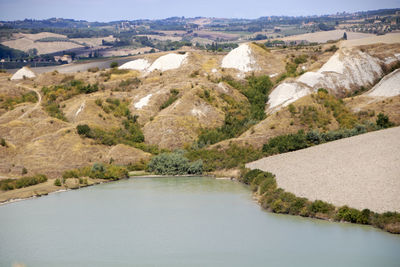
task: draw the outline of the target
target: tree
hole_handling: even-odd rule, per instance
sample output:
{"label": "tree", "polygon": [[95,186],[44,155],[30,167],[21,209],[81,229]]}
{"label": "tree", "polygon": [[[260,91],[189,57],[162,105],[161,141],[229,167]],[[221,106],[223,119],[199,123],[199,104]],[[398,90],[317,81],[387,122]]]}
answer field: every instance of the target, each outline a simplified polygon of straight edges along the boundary
{"label": "tree", "polygon": [[117,68],[119,64],[117,63],[119,62],[113,62],[110,64],[110,68]]}
{"label": "tree", "polygon": [[347,34],[348,33],[344,32],[343,37],[344,40],[347,40]]}

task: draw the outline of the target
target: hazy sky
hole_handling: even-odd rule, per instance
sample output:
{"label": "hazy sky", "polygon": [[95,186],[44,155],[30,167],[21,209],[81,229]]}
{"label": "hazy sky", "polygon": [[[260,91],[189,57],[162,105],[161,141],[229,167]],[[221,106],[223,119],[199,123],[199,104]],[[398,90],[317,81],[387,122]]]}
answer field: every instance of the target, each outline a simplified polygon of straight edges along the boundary
{"label": "hazy sky", "polygon": [[91,21],[131,20],[147,18],[151,19],[175,16],[195,17],[196,16],[238,18],[257,18],[262,16],[277,15],[312,15],[331,14],[345,11],[350,12],[386,8],[400,8],[400,0],[194,0],[98,0],[0,0],[0,20],[13,20],[29,18],[39,19],[52,18],[50,17],[81,19]]}

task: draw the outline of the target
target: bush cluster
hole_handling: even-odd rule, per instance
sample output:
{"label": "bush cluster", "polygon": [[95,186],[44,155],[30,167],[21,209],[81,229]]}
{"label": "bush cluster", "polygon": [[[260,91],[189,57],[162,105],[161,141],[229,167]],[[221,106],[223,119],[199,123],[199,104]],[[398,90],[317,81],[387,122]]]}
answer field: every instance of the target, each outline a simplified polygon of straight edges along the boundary
{"label": "bush cluster", "polygon": [[66,79],[66,82],[62,84],[49,87],[43,87],[41,90],[44,96],[42,104],[49,115],[62,120],[67,121],[64,114],[61,109],[60,104],[61,102],[73,97],[73,96],[84,93],[87,94],[95,92],[99,90],[98,84],[86,84],[80,80],[71,79]]}
{"label": "bush cluster", "polygon": [[184,151],[176,151],[169,153],[162,153],[152,158],[149,163],[147,167],[148,171],[163,175],[173,175],[196,174],[202,174],[203,170],[203,164],[202,160],[198,160],[190,163],[189,159],[184,156]]}
{"label": "bush cluster", "polygon": [[10,190],[17,189],[34,185],[41,183],[43,183],[47,181],[47,177],[42,174],[38,174],[33,176],[28,177],[24,177],[17,179],[8,179],[0,180],[0,188],[5,191]]}
{"label": "bush cluster", "polygon": [[377,117],[376,123],[378,127],[383,128],[388,128],[394,126],[394,123],[390,122],[389,117],[386,115],[382,113],[379,113]]}
{"label": "bush cluster", "polygon": [[199,148],[192,148],[187,151],[185,155],[189,160],[193,161],[202,159],[203,163],[203,167],[204,171],[208,172],[216,170],[225,169],[235,168],[244,164],[258,159],[262,157],[263,155],[261,151],[253,148],[252,146],[243,147],[233,144],[225,149],[219,149],[215,148],[211,149]]}
{"label": "bush cluster", "polygon": [[38,98],[36,93],[32,91],[28,92],[19,96],[12,97],[0,95],[0,108],[3,108],[7,110],[11,110],[14,109],[15,105],[22,103],[29,102],[30,102],[34,103],[38,101]]}
{"label": "bush cluster", "polygon": [[91,166],[87,166],[82,168],[71,170],[65,171],[62,176],[63,179],[74,178],[88,177],[92,178],[103,179],[117,180],[122,179],[128,177],[128,170],[126,167],[108,164],[99,163],[95,163]]}
{"label": "bush cluster", "polygon": [[263,76],[249,76],[246,81],[242,83],[235,80],[230,76],[223,77],[222,80],[240,91],[247,99],[249,104],[239,103],[235,101],[230,97],[226,95],[220,95],[227,103],[229,107],[225,112],[226,112],[224,123],[221,127],[214,129],[202,129],[198,139],[197,145],[200,147],[216,143],[223,140],[236,137],[244,132],[259,121],[265,119],[265,111],[264,113],[265,104],[268,99],[268,95],[273,85],[268,76],[263,75]]}
{"label": "bush cluster", "polygon": [[138,147],[138,145],[144,142],[144,136],[137,121],[138,116],[132,116],[128,107],[130,103],[126,100],[121,100],[114,98],[108,98],[104,103],[101,99],[96,99],[95,103],[103,109],[107,113],[111,113],[116,117],[121,117],[125,118],[122,122],[122,126],[118,128],[114,128],[109,130],[105,130],[100,128],[92,128],[88,125],[85,124],[77,126],[77,131],[79,135],[96,140],[98,143],[110,146],[118,144],[125,144],[147,150],[150,148],[143,144]]}
{"label": "bush cluster", "polygon": [[325,132],[320,132],[316,130],[312,130],[305,133],[303,129],[294,134],[281,135],[270,139],[267,143],[263,145],[262,151],[268,155],[269,155],[294,151],[316,145],[357,135],[367,132],[367,127],[364,125],[358,125],[351,129],[341,129]]}

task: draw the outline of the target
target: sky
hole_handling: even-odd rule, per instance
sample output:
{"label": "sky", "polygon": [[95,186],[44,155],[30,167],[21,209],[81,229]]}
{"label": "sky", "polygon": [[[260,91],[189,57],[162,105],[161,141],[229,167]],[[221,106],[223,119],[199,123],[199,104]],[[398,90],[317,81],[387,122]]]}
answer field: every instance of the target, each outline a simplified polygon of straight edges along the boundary
{"label": "sky", "polygon": [[196,16],[209,17],[238,18],[257,18],[262,16],[281,15],[295,16],[333,14],[344,11],[348,12],[361,11],[386,8],[400,8],[400,0],[278,0],[158,0],[0,0],[0,20],[43,19],[55,17],[60,18],[66,18],[105,22],[119,20],[152,19],[157,19],[175,16],[196,17]]}

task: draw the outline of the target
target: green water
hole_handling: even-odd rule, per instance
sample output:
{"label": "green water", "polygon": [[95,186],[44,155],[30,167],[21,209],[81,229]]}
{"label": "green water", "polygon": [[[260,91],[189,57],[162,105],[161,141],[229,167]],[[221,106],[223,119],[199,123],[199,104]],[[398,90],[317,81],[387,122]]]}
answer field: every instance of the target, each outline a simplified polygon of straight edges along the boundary
{"label": "green water", "polygon": [[135,178],[47,196],[0,206],[0,266],[10,266],[17,262],[39,267],[58,266],[241,266],[400,266],[400,236],[386,233],[370,227],[335,223],[284,215],[276,215],[263,211],[252,199],[250,190],[246,186],[230,181],[196,177],[192,178]]}

